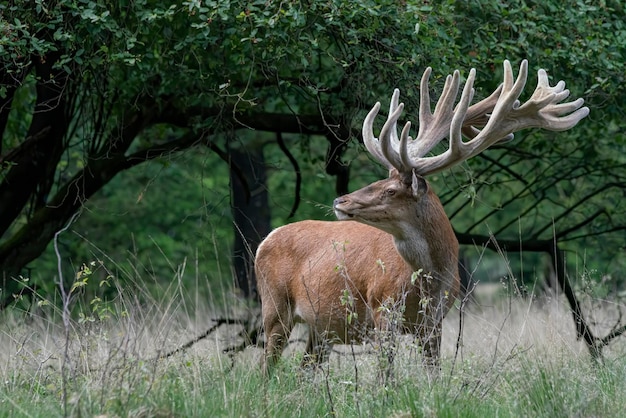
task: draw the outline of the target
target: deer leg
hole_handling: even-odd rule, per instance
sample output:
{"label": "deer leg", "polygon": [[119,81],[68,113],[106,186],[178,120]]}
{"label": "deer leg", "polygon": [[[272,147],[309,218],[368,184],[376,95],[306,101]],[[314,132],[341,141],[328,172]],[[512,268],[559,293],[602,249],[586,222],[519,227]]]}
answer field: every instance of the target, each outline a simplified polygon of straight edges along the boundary
{"label": "deer leg", "polygon": [[425,310],[424,314],[421,319],[421,324],[418,330],[421,342],[422,350],[422,362],[427,372],[429,380],[437,379],[441,375],[440,358],[440,353],[442,334],[442,328],[443,310],[440,301],[436,307],[431,306],[432,300]]}
{"label": "deer leg", "polygon": [[323,363],[327,361],[329,356],[330,346],[326,340],[314,330],[310,328],[303,359],[301,365],[304,368],[311,366],[317,368]]}
{"label": "deer leg", "polygon": [[265,375],[269,375],[273,367],[281,356],[284,345],[288,337],[288,330],[282,323],[278,322],[271,325],[265,325],[266,340],[263,367],[263,372]]}
{"label": "deer leg", "polygon": [[440,366],[440,353],[441,341],[442,325],[440,321],[436,324],[430,324],[422,329],[421,341],[423,360],[423,364],[430,370],[437,370]]}
{"label": "deer leg", "polygon": [[308,333],[307,342],[305,349],[304,355],[302,360],[301,367],[305,368],[307,366],[312,363],[316,363],[317,361],[314,351],[315,351],[316,339],[314,330],[309,329]]}
{"label": "deer leg", "polygon": [[271,370],[281,356],[285,344],[293,327],[293,322],[288,309],[280,309],[276,306],[266,303],[262,308],[263,324],[265,332],[265,348],[262,368],[264,375],[268,376],[271,372]]}

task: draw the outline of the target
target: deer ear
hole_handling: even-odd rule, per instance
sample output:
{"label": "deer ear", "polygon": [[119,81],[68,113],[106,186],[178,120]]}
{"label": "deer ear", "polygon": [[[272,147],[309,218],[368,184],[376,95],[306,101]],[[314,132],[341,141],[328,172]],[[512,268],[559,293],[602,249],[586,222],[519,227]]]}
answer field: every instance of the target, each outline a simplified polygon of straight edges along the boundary
{"label": "deer ear", "polygon": [[395,168],[390,168],[388,173],[388,177],[391,178],[397,176],[399,176],[399,173],[397,169]]}
{"label": "deer ear", "polygon": [[389,169],[389,178],[392,179],[392,178],[398,180],[406,187],[411,187],[412,183],[412,171],[403,171],[401,172],[394,168]]}
{"label": "deer ear", "polygon": [[429,186],[427,182],[423,177],[418,174],[413,170],[412,175],[412,193],[415,198],[419,198],[428,192]]}

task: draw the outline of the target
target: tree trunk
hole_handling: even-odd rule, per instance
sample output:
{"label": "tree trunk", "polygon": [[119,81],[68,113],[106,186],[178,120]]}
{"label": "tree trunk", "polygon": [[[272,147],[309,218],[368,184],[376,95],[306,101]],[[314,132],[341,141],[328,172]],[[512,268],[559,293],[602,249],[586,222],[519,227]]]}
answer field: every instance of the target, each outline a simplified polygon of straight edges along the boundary
{"label": "tree trunk", "polygon": [[[65,149],[65,136],[70,123],[67,117],[67,95],[71,95],[72,88],[68,84],[68,78],[64,71],[53,67],[60,53],[50,55],[44,63],[37,59],[35,66],[35,74],[38,79],[36,87],[37,100],[32,111],[32,119],[25,140],[3,158],[10,164],[0,183],[0,237],[5,233],[24,209],[29,209],[29,216],[37,209],[45,206],[45,200],[51,189],[57,164]],[[2,119],[7,118],[9,109],[0,109],[4,115]],[[0,135],[5,135],[3,130]]]}
{"label": "tree trunk", "polygon": [[229,149],[231,167],[230,171],[231,205],[234,227],[233,268],[234,268],[236,284],[246,298],[258,300],[258,296],[254,271],[254,256],[259,243],[271,231],[270,214],[266,181],[267,177],[262,148],[258,147],[244,150]]}

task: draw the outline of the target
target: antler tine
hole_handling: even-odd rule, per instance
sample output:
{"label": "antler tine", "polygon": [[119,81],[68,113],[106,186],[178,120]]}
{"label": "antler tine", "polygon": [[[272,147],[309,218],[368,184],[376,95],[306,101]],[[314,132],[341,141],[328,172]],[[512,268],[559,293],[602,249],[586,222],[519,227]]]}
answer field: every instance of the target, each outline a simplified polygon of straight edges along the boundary
{"label": "antler tine", "polygon": [[380,102],[377,102],[370,111],[364,120],[362,130],[363,141],[369,153],[378,161],[389,169],[393,168],[392,167],[388,160],[384,156],[380,148],[378,139],[374,137],[373,128],[373,122],[379,111],[381,106]]}
{"label": "antler tine", "polygon": [[[390,102],[388,116],[392,116],[399,106],[399,99],[400,91],[396,88],[393,93]],[[390,128],[390,142],[394,149],[397,149],[399,145],[399,141],[397,133],[397,118]],[[382,132],[381,135],[382,138]]]}
{"label": "antler tine", "polygon": [[[570,91],[565,88],[565,82],[561,80],[554,87],[550,87],[548,77],[545,70],[541,69],[538,72],[538,84],[535,91],[527,103],[518,108],[518,112],[532,114],[537,113],[541,118],[535,122],[531,117],[528,121],[528,126],[537,126],[554,131],[562,131],[567,130],[575,126],[578,122],[589,114],[589,109],[586,107],[582,107],[584,100],[580,98],[572,102],[564,103],[558,103],[569,97]],[[536,125],[531,125],[534,121]]]}
{"label": "antler tine", "polygon": [[470,158],[497,142],[504,140],[511,140],[513,132],[520,130],[509,124],[502,123],[502,118],[505,117],[508,111],[519,106],[518,99],[524,88],[526,83],[528,71],[528,60],[523,60],[520,66],[520,70],[517,78],[514,83],[513,71],[509,61],[505,60],[503,64],[504,68],[504,78],[501,88],[501,92],[494,106],[493,111],[484,127],[472,140],[465,143],[462,143],[461,130],[464,120],[459,121],[460,125],[453,125],[451,128],[451,142],[454,135],[459,147],[463,149],[458,151],[458,159],[451,160],[449,166],[455,165],[459,162]]}
{"label": "antler tine", "polygon": [[463,143],[461,129],[464,123],[474,91],[473,86],[476,74],[475,68],[472,68],[465,84],[462,95],[453,118],[450,129],[449,148],[448,153],[452,155],[452,159],[455,158],[462,153],[461,146]]}
{"label": "antler tine", "polygon": [[399,94],[399,90],[395,89],[390,106],[390,113],[380,133],[380,139],[375,137],[373,131],[373,122],[380,109],[380,102],[377,102],[367,115],[363,123],[362,133],[364,144],[371,155],[383,165],[389,169],[395,168],[400,171],[405,171],[398,153],[399,143],[396,128],[397,122],[404,108],[403,102],[398,104]]}
{"label": "antler tine", "polygon": [[[501,93],[503,85],[501,83],[496,90],[488,97],[470,107],[467,112],[464,123],[462,127],[462,132],[464,136],[470,139],[474,138],[481,131],[476,127],[484,127],[488,121],[490,116]],[[511,137],[506,139],[512,139],[512,134]]]}
{"label": "antler tine", "polygon": [[474,92],[473,86],[475,78],[476,69],[472,69],[465,84],[461,98],[454,111],[449,112],[449,116],[451,120],[447,125],[448,129],[446,134],[450,135],[449,142],[449,148],[442,154],[431,157],[425,157],[414,155],[410,159],[410,167],[420,174],[423,175],[429,174],[438,170],[438,166],[450,160],[457,158],[460,153],[460,146],[462,143],[460,126],[462,126],[469,109],[469,104],[473,98]]}
{"label": "antler tine", "polygon": [[[388,120],[381,131],[380,137],[382,152],[391,165],[399,171],[405,171],[408,166],[410,171],[410,165],[405,165],[402,155],[398,155],[402,145],[397,133],[397,121],[401,115],[404,104],[399,104],[399,97],[400,93],[399,89],[394,89],[390,105]],[[410,122],[407,122],[402,132],[408,136],[408,130],[410,127]]]}
{"label": "antler tine", "polygon": [[432,150],[440,141],[448,135],[454,110],[454,103],[458,92],[460,80],[460,74],[458,70],[454,72],[452,76],[448,75],[446,79],[442,93],[435,107],[435,111],[431,113],[430,97],[429,92],[429,78],[432,70],[429,66],[423,74],[420,85],[419,129],[417,138],[413,141],[405,143],[410,149],[408,152],[412,158],[418,158],[422,157]]}
{"label": "antler tine", "polygon": [[[383,126],[380,133],[379,142],[382,153],[391,166],[397,169],[398,171],[403,172],[410,170],[410,166],[405,166],[402,161],[399,152],[400,144],[397,135],[397,122],[404,108],[404,103],[399,103],[395,108],[388,116],[387,120]],[[399,90],[395,88],[394,95],[395,96],[399,96]],[[404,133],[407,130],[405,125]],[[392,98],[392,106],[394,100]],[[406,123],[410,126],[410,122]]]}

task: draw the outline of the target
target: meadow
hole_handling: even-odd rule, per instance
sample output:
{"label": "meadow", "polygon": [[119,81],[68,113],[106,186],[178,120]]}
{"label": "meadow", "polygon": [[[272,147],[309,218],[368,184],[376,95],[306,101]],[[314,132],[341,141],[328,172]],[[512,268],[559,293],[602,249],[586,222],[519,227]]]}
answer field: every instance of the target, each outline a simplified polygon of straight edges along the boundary
{"label": "meadow", "polygon": [[521,297],[501,283],[478,285],[469,303],[455,306],[444,323],[442,371],[438,377],[429,376],[420,364],[419,349],[410,336],[393,336],[391,345],[335,346],[329,363],[318,370],[300,370],[299,365],[302,354],[304,328],[297,329],[280,365],[270,380],[264,380],[259,369],[262,348],[250,346],[235,352],[224,352],[230,347],[246,345],[240,324],[225,324],[185,349],[179,349],[211,328],[213,318],[251,318],[258,311],[225,291],[219,300],[192,300],[189,291],[174,282],[161,298],[140,297],[119,287],[116,299],[106,304],[96,299],[72,298],[72,317],[51,303],[35,303],[28,311],[8,310],[2,313],[0,329],[0,417],[26,417],[86,416],[95,417],[317,417],[322,416],[361,417],[595,417],[623,415],[626,392],[626,344],[622,336],[606,349],[604,365],[592,362],[584,344],[577,340],[571,316],[561,296]]}

